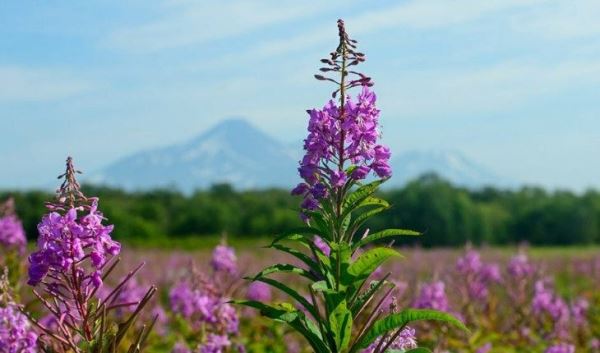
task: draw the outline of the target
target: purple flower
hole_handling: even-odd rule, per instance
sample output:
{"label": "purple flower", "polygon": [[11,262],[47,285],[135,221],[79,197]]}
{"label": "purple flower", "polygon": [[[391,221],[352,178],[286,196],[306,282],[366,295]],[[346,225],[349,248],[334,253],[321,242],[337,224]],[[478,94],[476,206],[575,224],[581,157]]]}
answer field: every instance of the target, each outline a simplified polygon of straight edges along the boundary
{"label": "purple flower", "polygon": [[479,347],[476,351],[476,353],[486,353],[490,352],[492,348],[492,344],[488,342],[489,343],[484,344],[484,345]]}
{"label": "purple flower", "polygon": [[214,270],[218,272],[224,272],[230,274],[235,274],[237,271],[237,258],[234,249],[222,244],[215,247],[212,254],[211,265]]}
{"label": "purple flower", "polygon": [[[363,180],[371,170],[381,178],[386,178],[392,175],[389,165],[390,149],[377,143],[380,134],[378,129],[379,111],[376,107],[376,95],[365,85],[362,90],[354,100],[348,95],[341,115],[341,109],[336,102],[330,101],[321,109],[315,109],[309,110],[308,136],[304,141],[304,148],[305,154],[301,161],[298,170],[304,183],[300,184],[291,192],[295,195],[304,195],[305,199],[301,206],[304,209],[313,210],[319,207],[318,200],[328,195],[320,191],[313,191],[322,184],[329,181],[329,186],[335,190],[344,186],[349,178],[346,174],[347,167],[355,167],[350,176],[353,180]],[[343,164],[347,162],[348,166]]]}
{"label": "purple flower", "polygon": [[[385,341],[383,342],[382,347],[389,344],[389,350],[394,351],[404,351],[418,347],[415,335],[415,330],[410,327],[405,327],[395,339],[392,343],[389,342],[390,337],[387,337]],[[380,345],[381,341],[381,336],[374,341],[374,342],[360,353],[373,353],[378,346]]]}
{"label": "purple flower", "polygon": [[352,172],[351,177],[355,180],[361,180],[366,178],[368,174],[371,170],[368,166],[359,166]]}
{"label": "purple flower", "polygon": [[415,308],[432,309],[443,311],[448,311],[449,309],[448,300],[445,291],[445,286],[444,282],[440,281],[436,281],[428,284],[424,284],[421,288],[419,295],[413,305]]}
{"label": "purple flower", "polygon": [[334,170],[336,171],[332,171],[330,176],[331,178],[331,183],[333,187],[337,188],[341,188],[345,184],[346,180],[346,175],[344,171]]}
{"label": "purple flower", "polygon": [[488,294],[488,286],[492,283],[500,282],[501,279],[499,267],[495,264],[485,264],[481,261],[479,253],[472,249],[467,251],[465,255],[458,259],[456,267],[458,272],[465,281],[466,293],[471,300],[483,300],[487,298]]}
{"label": "purple flower", "polygon": [[553,345],[547,348],[544,353],[575,353],[575,346],[570,344],[566,344],[562,343],[563,344],[559,344]]}
{"label": "purple flower", "polygon": [[92,198],[92,204],[88,211],[80,216],[81,208],[71,208],[63,215],[57,212],[46,214],[38,225],[38,250],[29,256],[29,277],[28,284],[34,286],[40,283],[49,272],[55,277],[60,278],[62,273],[71,272],[71,265],[80,264],[89,253],[91,269],[86,271],[82,265],[76,265],[81,272],[81,283],[85,286],[97,287],[101,285],[101,273],[108,256],[117,255],[120,251],[120,244],[112,239],[110,235],[113,229],[113,225],[103,225],[102,222],[104,218],[97,208],[98,200]]}
{"label": "purple flower", "polygon": [[578,298],[571,306],[571,311],[574,322],[578,326],[585,326],[587,323],[587,316],[588,310],[590,306],[589,302],[584,298]]}
{"label": "purple flower", "polygon": [[15,303],[10,302],[4,307],[0,307],[0,352],[13,353],[37,353],[37,335],[32,328],[30,323],[26,316],[22,314]]}
{"label": "purple flower", "polygon": [[270,286],[262,282],[257,281],[249,284],[246,294],[246,298],[250,300],[265,302],[271,301],[272,295]]}
{"label": "purple flower", "polygon": [[25,233],[21,222],[16,215],[11,214],[0,218],[0,245],[7,249],[15,249],[22,253],[23,253],[25,249],[26,243]]}
{"label": "purple flower", "polygon": [[320,250],[325,256],[329,256],[331,251],[331,250],[328,244],[320,237],[316,235],[315,234],[313,241],[314,244],[316,248]]}
{"label": "purple flower", "polygon": [[211,333],[207,337],[206,342],[200,345],[199,353],[223,353],[231,344],[229,338],[225,335],[218,335]]}
{"label": "purple flower", "polygon": [[185,343],[181,342],[177,342],[171,351],[171,353],[192,353],[192,352]]}
{"label": "purple flower", "polygon": [[529,262],[527,257],[524,253],[520,253],[512,258],[509,263],[508,268],[508,273],[515,278],[520,279],[530,276],[534,272],[534,268]]}

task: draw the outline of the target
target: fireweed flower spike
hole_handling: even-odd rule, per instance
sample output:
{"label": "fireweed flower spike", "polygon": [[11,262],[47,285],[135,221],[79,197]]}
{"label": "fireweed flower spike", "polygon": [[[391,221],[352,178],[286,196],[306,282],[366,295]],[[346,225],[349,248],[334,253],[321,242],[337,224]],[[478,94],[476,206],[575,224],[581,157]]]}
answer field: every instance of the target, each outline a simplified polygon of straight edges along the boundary
{"label": "fireweed flower spike", "polygon": [[[142,264],[128,274],[115,288],[111,293],[100,299],[99,290],[119,261],[115,256],[120,253],[121,245],[112,239],[113,225],[105,225],[105,219],[98,208],[99,198],[88,198],[81,191],[75,175],[79,173],[74,167],[70,156],[66,162],[66,172],[58,177],[64,180],[57,192],[57,199],[46,204],[49,211],[42,219],[38,226],[39,237],[36,251],[29,256],[29,275],[28,284],[32,286],[34,294],[55,319],[56,329],[52,330],[33,320],[43,334],[39,339],[44,351],[49,350],[59,352],[100,352],[117,349],[126,332],[131,327],[140,312],[157,290],[152,286],[139,301],[131,303],[120,303],[117,295],[120,291],[142,266]],[[112,313],[126,305],[135,307],[130,316],[118,327],[116,322],[111,322]],[[144,327],[136,339],[136,344],[142,344],[154,322],[148,327]]]}
{"label": "fireweed flower spike", "polygon": [[16,250],[21,254],[25,252],[26,241],[25,232],[21,222],[17,216],[14,209],[14,200],[10,197],[4,204],[0,204],[0,250],[7,251]]}
{"label": "fireweed flower spike", "polygon": [[[295,303],[270,303],[253,300],[238,301],[237,303],[258,309],[262,315],[287,324],[305,338],[315,353],[357,353],[365,350],[371,353],[410,349],[416,346],[415,331],[406,325],[418,320],[435,320],[447,322],[464,329],[464,325],[450,314],[428,309],[409,309],[389,311],[385,308],[394,289],[394,282],[389,280],[391,273],[375,276],[384,262],[400,254],[390,246],[378,247],[372,245],[380,241],[389,241],[398,236],[417,236],[417,232],[400,229],[391,229],[375,232],[365,231],[364,224],[372,216],[390,207],[387,202],[374,196],[378,186],[391,177],[392,173],[389,163],[390,149],[379,143],[379,111],[376,106],[376,94],[370,89],[373,85],[372,79],[355,68],[365,60],[365,55],[357,50],[357,42],[347,35],[343,20],[338,20],[339,44],[329,57],[321,60],[324,65],[315,77],[319,80],[335,83],[332,99],[320,109],[309,109],[308,135],[304,142],[305,155],[300,162],[298,172],[303,181],[292,190],[292,194],[302,196],[301,215],[307,226],[275,238],[270,247],[295,257],[302,265],[276,264],[266,268],[249,280],[265,283],[287,294]],[[269,276],[283,272],[299,275],[305,282],[296,281],[292,287]],[[359,91],[354,99],[349,91],[355,88]],[[368,182],[369,175],[375,177],[374,181]],[[290,248],[286,242],[298,245]]]}

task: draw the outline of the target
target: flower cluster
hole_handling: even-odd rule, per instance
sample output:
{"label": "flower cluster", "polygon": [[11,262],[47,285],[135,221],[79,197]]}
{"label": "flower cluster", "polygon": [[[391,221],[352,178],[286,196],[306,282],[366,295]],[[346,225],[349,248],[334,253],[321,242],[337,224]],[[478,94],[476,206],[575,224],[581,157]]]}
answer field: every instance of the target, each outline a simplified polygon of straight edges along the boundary
{"label": "flower cluster", "polygon": [[[305,182],[299,184],[292,190],[292,194],[305,196],[301,208],[312,211],[318,207],[318,201],[328,195],[331,190],[342,188],[350,179],[355,181],[365,179],[371,171],[381,178],[387,178],[391,176],[392,172],[389,164],[390,152],[389,148],[377,143],[380,134],[378,127],[379,111],[376,107],[376,95],[365,85],[354,102],[348,95],[342,109],[335,101],[331,100],[321,109],[313,109],[308,111],[310,118],[308,128],[309,133],[304,142],[305,155],[300,163],[299,173]],[[344,169],[344,162],[350,163],[352,168]]]}
{"label": "flower cluster", "polygon": [[558,344],[548,347],[545,351],[545,353],[575,353],[575,346],[568,344]]}
{"label": "flower cluster", "polygon": [[532,300],[532,307],[533,313],[539,316],[548,315],[552,318],[554,326],[554,334],[558,337],[563,337],[568,334],[570,314],[569,307],[563,299],[554,293],[554,292],[548,285],[547,280],[538,280],[535,284],[535,289],[534,296]]}
{"label": "flower cluster", "polygon": [[372,353],[376,351],[378,347],[388,347],[384,352],[392,351],[396,351],[403,352],[412,349],[417,348],[417,343],[415,335],[415,330],[410,327],[406,327],[401,330],[395,338],[391,337],[388,337],[382,341],[382,338],[380,337],[374,341],[371,345],[362,351],[362,353]]}
{"label": "flower cluster", "polygon": [[476,251],[471,249],[462,257],[458,259],[456,267],[458,272],[466,281],[467,294],[470,299],[477,300],[483,300],[487,298],[488,294],[488,286],[493,283],[498,283],[501,279],[500,270],[498,264],[484,264],[480,258],[480,254]]}
{"label": "flower cluster", "polygon": [[[77,281],[87,286],[98,287],[102,284],[102,269],[106,263],[108,255],[114,256],[120,252],[120,244],[111,239],[112,225],[102,225],[103,216],[98,210],[98,200],[93,198],[91,207],[81,217],[78,213],[84,211],[83,207],[71,208],[63,215],[57,212],[51,212],[43,217],[38,227],[39,236],[38,241],[38,250],[30,255],[29,279],[28,283],[33,286],[38,284],[50,273],[52,278],[60,277],[60,274],[69,271],[77,271]],[[82,261],[89,258],[92,270],[86,272],[83,266],[78,266]]]}
{"label": "flower cluster", "polygon": [[224,272],[231,275],[237,273],[237,259],[234,249],[223,244],[219,244],[213,251],[212,258],[210,263],[214,271],[219,272]]}
{"label": "flower cluster", "polygon": [[262,282],[251,282],[248,286],[246,293],[246,298],[250,300],[260,301],[265,302],[270,302],[272,299],[272,294],[270,286]]}
{"label": "flower cluster", "polygon": [[25,232],[21,222],[14,212],[14,204],[12,199],[8,199],[3,205],[0,205],[0,246],[8,250],[16,250],[20,253],[24,252],[26,244]]}
{"label": "flower cluster", "polygon": [[15,303],[10,303],[5,307],[0,307],[0,352],[14,353],[37,353],[37,335],[32,328],[26,316],[22,314]]}
{"label": "flower cluster", "polygon": [[[229,302],[230,300],[218,286],[227,279],[220,277],[216,282],[214,277],[208,277],[193,270],[192,275],[176,283],[170,290],[169,299],[172,312],[179,315],[186,320],[194,331],[198,332],[198,347],[192,352],[203,353],[221,353],[233,346],[231,338],[239,333],[240,320],[237,311]],[[217,246],[213,252],[213,257],[211,261],[211,265],[216,274],[230,275],[237,272],[236,257],[234,250],[222,244]],[[259,296],[265,298],[270,296],[270,292],[265,292],[264,288],[255,288],[248,290],[248,295]],[[187,344],[180,342],[172,351],[191,352]]]}
{"label": "flower cluster", "polygon": [[0,278],[0,352],[5,353],[37,353],[37,341],[38,337],[36,333],[33,329],[29,320],[22,312],[11,296],[7,270],[6,269]]}
{"label": "flower cluster", "polygon": [[432,309],[443,311],[448,311],[449,309],[448,299],[446,295],[445,288],[445,283],[441,281],[436,281],[431,283],[422,285],[419,295],[416,299],[413,305],[415,308]]}
{"label": "flower cluster", "polygon": [[533,274],[535,268],[530,264],[526,254],[522,252],[517,255],[513,257],[510,261],[508,265],[508,272],[513,278],[520,279],[525,278]]}

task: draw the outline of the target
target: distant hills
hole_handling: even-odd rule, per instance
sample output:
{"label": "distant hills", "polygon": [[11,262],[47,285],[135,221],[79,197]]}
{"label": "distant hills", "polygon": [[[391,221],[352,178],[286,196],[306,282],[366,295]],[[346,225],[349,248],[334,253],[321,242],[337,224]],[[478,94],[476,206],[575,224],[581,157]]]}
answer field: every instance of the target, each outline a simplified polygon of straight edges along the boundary
{"label": "distant hills", "polygon": [[[229,183],[240,189],[279,187],[288,188],[300,181],[296,171],[301,150],[300,144],[294,148],[275,139],[243,119],[230,119],[222,122],[193,139],[174,145],[139,152],[116,161],[88,177],[86,181],[92,183],[120,187],[129,191],[171,186],[189,194],[196,189],[209,187],[217,183]],[[409,151],[393,156],[391,163],[394,175],[387,186],[400,186],[424,173],[433,172],[458,185],[475,188],[485,185],[499,185],[503,186],[507,183],[488,170],[455,151]]]}

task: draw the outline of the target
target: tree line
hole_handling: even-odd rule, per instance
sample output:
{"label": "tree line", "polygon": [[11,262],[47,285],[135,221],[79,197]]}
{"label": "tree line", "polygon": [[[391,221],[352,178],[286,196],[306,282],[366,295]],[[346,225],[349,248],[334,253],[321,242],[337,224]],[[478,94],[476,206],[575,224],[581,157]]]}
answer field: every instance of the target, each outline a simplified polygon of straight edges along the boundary
{"label": "tree line", "polygon": [[[568,191],[549,191],[536,187],[526,187],[516,190],[504,190],[490,187],[474,190],[456,186],[434,175],[424,175],[401,188],[383,191],[381,196],[392,204],[391,209],[375,217],[367,226],[374,229],[403,228],[421,231],[424,236],[414,239],[398,239],[399,244],[418,243],[424,246],[460,246],[468,242],[479,244],[504,245],[525,242],[536,245],[551,245],[600,244],[600,192],[592,190],[579,194]],[[277,189],[245,191],[236,191],[231,185],[221,184],[189,195],[166,189],[137,192],[129,192],[109,187],[84,186],[84,194],[100,196],[100,208],[111,223],[116,224],[114,236],[125,241],[129,239],[151,241],[159,237],[183,237],[213,235],[226,233],[231,237],[253,237],[274,235],[301,225],[298,215],[299,199],[290,195],[289,191]],[[17,209],[30,240],[37,238],[37,224],[45,211],[44,202],[54,197],[50,193],[39,191],[0,192],[0,201],[10,196],[15,198]]]}

